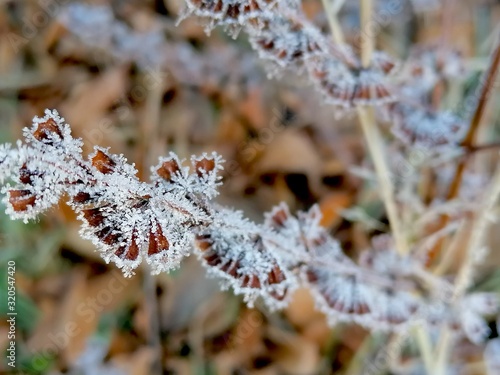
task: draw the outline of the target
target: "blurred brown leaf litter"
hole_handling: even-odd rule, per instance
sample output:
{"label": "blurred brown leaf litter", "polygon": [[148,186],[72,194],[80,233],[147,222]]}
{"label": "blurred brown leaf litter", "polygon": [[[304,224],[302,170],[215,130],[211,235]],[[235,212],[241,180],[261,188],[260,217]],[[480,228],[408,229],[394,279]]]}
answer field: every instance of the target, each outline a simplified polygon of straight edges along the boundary
{"label": "blurred brown leaf litter", "polygon": [[[257,220],[274,205],[284,201],[294,210],[305,209],[318,202],[323,216],[321,224],[339,239],[349,255],[356,258],[380,229],[365,230],[364,223],[351,221],[341,211],[358,205],[384,226],[387,221],[376,194],[350,167],[366,165],[365,144],[354,117],[338,117],[334,108],[322,104],[320,96],[300,79],[286,71],[280,79],[268,79],[262,63],[249,47],[244,35],[234,41],[217,28],[208,37],[197,20],[189,18],[176,27],[176,19],[184,3],[179,0],[147,0],[91,1],[95,5],[110,4],[117,19],[140,33],[158,29],[167,41],[160,71],[144,70],[135,62],[112,54],[109,50],[90,47],[66,29],[58,17],[68,1],[0,1],[0,134],[2,143],[21,138],[22,128],[46,108],[56,108],[72,127],[73,133],[84,140],[87,153],[98,143],[136,163],[140,175],[148,177],[150,161],[173,150],[182,157],[216,150],[226,159],[224,181],[220,203],[242,209],[248,217]],[[151,278],[147,269],[125,279],[120,271],[102,261],[91,244],[78,237],[78,224],[72,211],[63,203],[57,209],[27,226],[1,215],[1,264],[16,260],[17,313],[17,363],[22,374],[343,374],[363,374],[363,367],[393,340],[387,333],[372,334],[353,324],[342,324],[330,329],[307,289],[298,290],[286,311],[274,314],[259,306],[251,310],[229,292],[222,292],[194,259],[187,259],[179,270]],[[493,1],[442,1],[453,8],[454,19],[448,37],[451,44],[462,52],[471,66],[485,66],[489,37],[500,23],[500,5]],[[405,1],[406,15],[386,23],[377,38],[381,48],[401,57],[408,55],[410,43],[423,43],[441,38],[441,10],[414,14]],[[485,374],[480,349],[464,341],[453,356],[465,365],[452,374]],[[357,2],[347,1],[340,18],[347,40],[356,44],[354,30],[358,27]],[[423,369],[414,366],[416,347],[410,343],[404,348],[400,374],[423,374]],[[326,31],[327,25],[320,1],[303,1],[306,14]],[[500,266],[499,252],[492,252],[483,273]],[[7,347],[8,326],[3,318],[0,324],[0,347]],[[485,121],[498,125],[498,106],[489,106]],[[484,281],[487,289],[499,290],[498,272]],[[461,253],[458,249],[450,267],[457,267]],[[497,243],[496,232],[492,229],[490,242]],[[8,279],[2,268],[2,284]],[[10,371],[2,361],[2,371]]]}

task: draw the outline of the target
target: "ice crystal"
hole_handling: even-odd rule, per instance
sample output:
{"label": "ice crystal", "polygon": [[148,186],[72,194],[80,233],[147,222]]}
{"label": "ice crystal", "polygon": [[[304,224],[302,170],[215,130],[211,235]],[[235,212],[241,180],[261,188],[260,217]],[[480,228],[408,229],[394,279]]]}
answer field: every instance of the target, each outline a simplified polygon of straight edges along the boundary
{"label": "ice crystal", "polygon": [[478,344],[482,343],[488,337],[490,330],[488,323],[484,318],[484,316],[493,315],[497,313],[499,308],[497,296],[493,293],[474,293],[465,297],[461,302],[459,306],[459,318],[465,334],[473,343]]}
{"label": "ice crystal", "polygon": [[466,71],[463,61],[461,53],[455,49],[449,48],[444,48],[438,45],[420,45],[413,48],[405,65],[402,70],[402,84],[401,91],[406,97],[421,99],[425,98],[430,95],[437,83],[443,80],[460,79]]}
{"label": "ice crystal", "polygon": [[484,357],[488,375],[494,375],[500,373],[500,338],[496,338],[489,341],[485,349],[484,353]]}
{"label": "ice crystal", "polygon": [[259,52],[260,57],[266,59],[270,60],[282,67],[289,67],[293,66],[297,68],[301,67],[305,60],[321,53],[324,53],[329,43],[317,29],[304,19],[296,17],[288,17],[267,13],[264,20],[266,27],[256,28],[249,28],[250,40],[255,50]]}
{"label": "ice crystal", "polygon": [[202,264],[208,268],[209,272],[222,280],[224,288],[232,287],[235,293],[243,295],[245,300],[252,304],[260,295],[271,308],[282,307],[288,303],[291,294],[297,286],[296,276],[288,270],[280,255],[279,246],[265,228],[250,222],[242,217],[241,213],[228,210],[221,210],[216,215],[211,225],[197,234],[196,242]]}
{"label": "ice crystal", "polygon": [[464,135],[467,128],[466,122],[449,111],[435,111],[419,108],[404,104],[398,104],[393,111],[394,117],[394,121],[391,129],[395,136],[407,145],[426,149],[435,152],[444,148],[452,148],[457,146]]}
{"label": "ice crystal", "polygon": [[186,0],[187,8],[182,18],[192,15],[199,17],[207,22],[207,32],[216,26],[223,25],[227,27],[242,27],[249,23],[258,24],[260,16],[267,10],[277,5],[277,0]]}
{"label": "ice crystal", "polygon": [[316,84],[319,90],[324,93],[326,102],[348,108],[358,105],[375,105],[386,104],[395,101],[395,95],[392,93],[393,89],[387,82],[384,73],[379,71],[379,68],[353,68],[349,69],[338,60],[330,56],[324,55],[317,59],[316,64],[311,64],[310,73],[312,79]]}
{"label": "ice crystal", "polygon": [[135,61],[142,69],[155,68],[159,66],[163,63],[165,56],[165,39],[159,29],[151,28],[153,29],[143,32],[136,32],[124,23],[116,20],[111,7],[107,5],[90,5],[77,3],[73,3],[66,6],[58,17],[60,23],[62,24],[76,36],[85,44],[91,47],[100,49],[105,51],[112,56],[117,59],[129,61]]}
{"label": "ice crystal", "polygon": [[81,160],[71,157],[81,151],[81,142],[71,138],[69,127],[64,124],[64,119],[59,116],[57,112],[47,110],[42,118],[35,117],[31,129],[25,128],[23,132],[26,140],[26,146],[18,142],[17,149],[3,149],[4,157],[2,164],[2,180],[9,179],[15,184],[8,183],[3,187],[2,192],[7,194],[4,200],[7,206],[7,213],[15,218],[22,218],[25,222],[36,217],[58,202],[61,196],[67,189],[71,190],[73,185],[79,180],[86,179],[85,174],[81,167]]}
{"label": "ice crystal", "polygon": [[[243,28],[249,35],[252,46],[257,50],[261,58],[272,62],[270,73],[274,75],[280,69],[293,67],[297,72],[306,73],[325,95],[327,102],[347,108],[351,108],[356,105],[379,105],[394,101],[392,86],[388,81],[387,76],[393,73],[397,64],[395,60],[381,51],[374,51],[369,68],[362,68],[360,60],[348,45],[336,45],[323,35],[318,27],[308,21],[295,0],[186,0],[187,8],[181,20],[190,14],[204,19],[208,30],[218,25],[225,26],[234,36]],[[143,32],[137,32],[122,22],[115,20],[112,9],[108,6],[94,6],[78,4],[69,4],[58,18],[62,24],[88,46],[104,50],[116,59],[136,62],[142,69],[156,68],[168,63],[169,67],[178,77],[186,76],[185,69],[194,64],[193,59],[177,51],[170,51],[175,46],[166,42],[161,32],[156,28]],[[196,76],[205,67],[194,69]],[[185,80],[193,81],[192,73]],[[206,74],[201,76],[200,81],[207,78]],[[217,66],[219,68],[228,64],[224,63]]]}
{"label": "ice crystal", "polygon": [[190,253],[194,234],[192,227],[208,221],[206,201],[215,196],[217,187],[220,183],[221,158],[216,154],[193,157],[191,171],[175,158],[181,172],[168,179],[165,170],[165,160],[161,165],[158,176],[151,185],[137,179],[135,168],[121,155],[111,155],[107,149],[96,147],[86,161],[81,154],[81,140],[71,138],[70,128],[56,112],[47,110],[44,118],[35,118],[32,128],[24,130],[26,144],[18,143],[15,149],[5,145],[0,151],[2,180],[9,180],[3,188],[8,215],[26,220],[34,218],[58,202],[65,192],[69,197],[69,203],[83,223],[81,231],[82,236],[92,241],[107,262],[113,261],[129,276],[144,258],[152,267],[155,273],[169,270],[178,266],[181,259]]}
{"label": "ice crystal", "polygon": [[[86,158],[82,157],[81,140],[72,138],[69,127],[56,111],[46,110],[44,118],[35,117],[32,127],[24,130],[25,143],[17,142],[16,146],[4,145],[0,147],[0,169],[7,212],[14,219],[31,220],[58,203],[64,195],[82,223],[81,236],[93,242],[105,261],[115,263],[128,276],[132,275],[143,261],[149,264],[153,273],[166,272],[178,267],[183,258],[194,252],[210,274],[220,280],[223,289],[230,288],[251,306],[259,297],[272,309],[285,308],[298,286],[305,286],[310,289],[319,309],[327,315],[330,325],[339,322],[356,322],[372,329],[399,329],[422,315],[431,325],[445,322],[459,328],[474,342],[482,341],[489,331],[483,317],[497,311],[497,300],[487,293],[467,295],[458,306],[441,303],[443,292],[448,286],[430,274],[411,256],[400,256],[394,250],[391,237],[383,236],[374,238],[371,250],[362,254],[359,265],[345,254],[338,243],[320,224],[321,211],[316,204],[307,211],[292,215],[288,207],[282,203],[266,215],[264,223],[258,224],[245,219],[241,212],[216,205],[210,201],[217,195],[221,183],[222,158],[214,153],[191,157],[190,164],[171,153],[152,168],[152,177],[150,182],[140,181],[133,164],[129,164],[124,156],[112,154],[109,149],[98,147]],[[431,289],[424,292],[428,283]]]}

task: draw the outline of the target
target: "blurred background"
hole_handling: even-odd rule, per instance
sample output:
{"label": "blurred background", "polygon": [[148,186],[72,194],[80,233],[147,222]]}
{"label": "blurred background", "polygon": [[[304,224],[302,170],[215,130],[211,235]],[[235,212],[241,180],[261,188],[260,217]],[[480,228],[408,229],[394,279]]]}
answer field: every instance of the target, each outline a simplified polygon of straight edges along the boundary
{"label": "blurred background", "polygon": [[[342,116],[333,108],[322,104],[322,98],[293,72],[282,72],[278,78],[268,79],[268,72],[242,33],[236,41],[217,28],[208,37],[197,19],[189,18],[175,26],[184,5],[182,0],[114,0],[110,1],[28,0],[0,0],[0,142],[14,142],[35,115],[42,115],[45,108],[57,109],[71,126],[75,136],[83,138],[86,153],[98,144],[133,161],[145,180],[158,157],[173,151],[184,157],[210,150],[220,152],[227,161],[219,203],[243,210],[248,217],[260,222],[262,213],[283,200],[295,211],[319,202],[323,215],[322,222],[353,257],[368,246],[371,236],[387,229],[378,192],[349,170],[366,164],[364,143],[355,117]],[[187,259],[178,271],[153,277],[144,268],[127,280],[114,266],[105,264],[90,243],[79,238],[79,225],[68,206],[64,203],[28,226],[0,214],[0,315],[0,348],[8,347],[6,318],[7,261],[16,262],[17,311],[16,334],[18,373],[31,374],[360,374],[370,353],[388,342],[388,334],[371,334],[356,325],[341,325],[329,329],[323,315],[316,311],[308,291],[299,290],[289,308],[273,315],[264,309],[249,309],[230,293],[220,291],[216,281],[209,280],[196,259]],[[496,1],[446,1],[399,1],[378,1],[378,47],[399,58],[407,58],[411,45],[441,42],[461,52],[468,70],[461,84],[473,88],[486,64],[494,37],[500,30],[500,3]],[[348,41],[355,46],[359,39],[358,1],[347,1],[341,11],[341,23]],[[306,0],[302,3],[308,16],[327,33],[328,27],[320,1]],[[474,362],[481,352],[465,343],[458,354]],[[500,288],[500,274],[488,271],[487,289]],[[497,127],[500,105],[491,105],[486,118]],[[451,94],[442,102],[457,104],[463,97]],[[378,220],[355,222],[365,212]],[[410,369],[414,347],[405,348]],[[472,366],[467,374],[481,374],[481,368]],[[10,372],[2,355],[2,373]],[[398,10],[396,16],[387,10],[396,3]],[[500,264],[492,258],[490,270]]]}

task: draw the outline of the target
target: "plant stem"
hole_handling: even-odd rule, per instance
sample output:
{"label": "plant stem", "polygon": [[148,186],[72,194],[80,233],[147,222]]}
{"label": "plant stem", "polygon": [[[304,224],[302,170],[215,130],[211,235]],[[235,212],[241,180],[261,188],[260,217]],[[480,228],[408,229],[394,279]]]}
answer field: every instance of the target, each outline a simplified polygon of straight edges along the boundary
{"label": "plant stem", "polygon": [[345,39],[338,20],[337,16],[338,12],[344,1],[345,0],[337,0],[332,8],[331,3],[332,0],[322,0],[323,5],[331,31],[333,39],[335,43],[340,45],[345,44]]}
{"label": "plant stem", "polygon": [[447,375],[447,367],[449,351],[450,344],[451,338],[451,332],[448,326],[443,326],[443,327],[440,333],[439,341],[437,345],[437,349],[436,358],[432,372],[429,372],[429,374],[436,375]]}
{"label": "plant stem", "polygon": [[397,250],[402,255],[408,254],[408,250],[399,218],[398,219],[397,209],[394,197],[393,188],[390,177],[390,173],[383,150],[383,141],[378,128],[375,122],[373,109],[368,107],[360,107],[358,109],[358,116],[369,148],[370,154],[374,164],[382,196]]}
{"label": "plant stem", "polygon": [[[358,106],[358,115],[363,131],[374,165],[380,187],[382,198],[385,206],[397,251],[403,255],[408,253],[408,250],[402,226],[398,216],[390,174],[389,168],[385,157],[383,141],[376,123],[373,108]],[[373,4],[373,0],[360,0],[361,12],[361,32],[362,36],[361,53],[362,63],[364,67],[369,67],[374,47],[374,39],[373,28],[370,27],[372,16]]]}
{"label": "plant stem", "polygon": [[[469,126],[468,131],[461,145],[466,149],[473,147],[488,101],[495,87],[495,80],[500,64],[500,38],[498,38],[495,49],[490,60],[489,66],[480,82],[482,84],[481,89],[475,110]],[[462,179],[465,170],[467,159],[463,158],[458,164],[446,198],[446,200],[450,200],[456,198],[459,192]],[[431,264],[437,256],[442,246],[442,240],[428,252],[427,266]],[[437,231],[443,228],[449,223],[449,215],[442,215]]]}
{"label": "plant stem", "polygon": [[374,29],[371,24],[372,22],[373,0],[360,0],[360,10],[361,32],[361,57],[362,67],[367,68],[370,64],[370,63],[374,49],[375,41],[375,36],[373,33]]}
{"label": "plant stem", "polygon": [[475,216],[475,217],[465,259],[461,266],[455,282],[454,299],[457,300],[463,295],[469,286],[473,277],[474,266],[481,260],[475,255],[485,247],[485,243],[486,232],[489,226],[491,219],[494,215],[495,205],[500,195],[500,166],[498,166],[488,189],[485,193],[485,197],[480,209]]}
{"label": "plant stem", "polygon": [[414,328],[415,332],[415,337],[416,337],[424,365],[429,375],[432,373],[433,364],[432,345],[429,334],[422,325],[419,325]]}

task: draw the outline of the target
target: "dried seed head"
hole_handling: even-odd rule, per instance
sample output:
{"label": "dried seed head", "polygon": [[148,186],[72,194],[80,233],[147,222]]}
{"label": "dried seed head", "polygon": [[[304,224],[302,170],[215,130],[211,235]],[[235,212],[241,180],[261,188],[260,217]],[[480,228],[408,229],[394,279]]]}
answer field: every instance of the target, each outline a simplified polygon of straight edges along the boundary
{"label": "dried seed head", "polygon": [[34,206],[36,202],[36,196],[29,190],[8,190],[9,200],[10,205],[11,203],[12,209],[16,212],[23,212]]}
{"label": "dried seed head", "polygon": [[284,227],[286,222],[290,217],[290,213],[287,206],[283,205],[281,205],[277,207],[266,217],[266,222],[273,228],[277,230]]}
{"label": "dried seed head", "polygon": [[406,145],[414,147],[420,147],[429,150],[428,154],[431,155],[436,151],[455,146],[459,144],[465,132],[467,123],[449,111],[434,111],[412,106],[405,104],[398,104],[391,110],[394,117],[393,125],[391,129],[394,135]]}
{"label": "dried seed head", "polygon": [[106,226],[94,234],[105,244],[111,246],[116,245],[119,241],[120,237],[118,233],[115,233],[116,229],[110,226]]}
{"label": "dried seed head", "polygon": [[160,226],[156,226],[156,232],[153,232],[153,229],[150,229],[149,236],[148,257],[168,250],[170,246],[169,242],[163,234],[162,230]]}
{"label": "dried seed head", "polygon": [[94,199],[89,193],[85,192],[79,192],[72,197],[72,201],[77,204],[84,204],[91,203]]}
{"label": "dried seed head", "polygon": [[198,176],[201,177],[205,174],[209,173],[213,171],[214,171],[216,165],[215,163],[215,159],[213,158],[203,157],[200,159],[195,161],[194,164],[195,169]]}
{"label": "dried seed head", "polygon": [[83,217],[91,227],[98,227],[102,225],[103,224],[105,219],[101,208],[92,208],[90,209],[82,210]]}
{"label": "dried seed head", "polygon": [[288,269],[280,255],[273,246],[272,241],[268,243],[261,232],[262,228],[242,219],[238,213],[225,210],[218,214],[225,222],[210,226],[197,235],[195,241],[198,251],[198,256],[211,275],[217,276],[221,281],[224,287],[232,287],[236,294],[242,294],[247,302],[251,305],[256,298],[261,296],[271,308],[277,308],[285,306],[291,293],[296,286],[296,276]]}
{"label": "dried seed head", "polygon": [[113,172],[115,168],[116,164],[109,155],[106,154],[103,150],[97,149],[95,155],[91,157],[92,164],[98,171],[104,174],[109,174]]}
{"label": "dried seed head", "polygon": [[258,24],[257,20],[262,14],[265,9],[268,9],[275,5],[275,0],[186,0],[188,12],[200,17],[209,21],[209,29],[219,25],[234,27],[235,26],[244,26],[248,24]]}
{"label": "dried seed head", "polygon": [[384,74],[389,75],[393,73],[399,65],[397,61],[387,54],[381,51],[374,51],[372,57],[370,66],[377,70],[384,73]]}
{"label": "dried seed head", "polygon": [[328,315],[330,319],[349,320],[353,320],[371,312],[371,296],[367,287],[354,276],[345,276],[339,275],[324,268],[311,267],[306,270],[307,281],[309,282],[314,295],[319,306]]}
{"label": "dried seed head", "polygon": [[257,50],[262,58],[270,60],[283,67],[288,67],[291,63],[300,66],[307,59],[313,56],[324,52],[328,45],[328,42],[315,27],[310,24],[306,20],[299,17],[288,17],[286,14],[278,16],[274,14],[267,14],[263,19],[265,23],[265,27],[254,29],[250,29],[250,40],[255,50]]}
{"label": "dried seed head", "polygon": [[174,175],[180,171],[180,167],[177,160],[172,158],[163,162],[160,167],[156,170],[157,174],[163,179],[170,182],[172,181],[173,174]]}
{"label": "dried seed head", "polygon": [[137,243],[135,230],[134,229],[132,236],[130,243],[130,244],[121,246],[116,250],[114,254],[118,257],[129,261],[136,261],[139,255],[139,247]]}
{"label": "dried seed head", "polygon": [[213,243],[213,241],[210,235],[208,234],[197,234],[195,238],[195,244],[198,249],[203,252],[207,251],[208,250],[212,247]]}
{"label": "dried seed head", "polygon": [[27,168],[26,163],[24,163],[20,169],[19,172],[19,179],[22,183],[27,184],[31,184],[33,181],[32,177],[36,174]]}
{"label": "dried seed head", "polygon": [[61,140],[63,137],[61,130],[56,122],[53,118],[48,118],[45,122],[41,122],[37,123],[37,127],[33,134],[34,138],[39,141],[51,145],[53,144],[54,136],[58,136]]}

